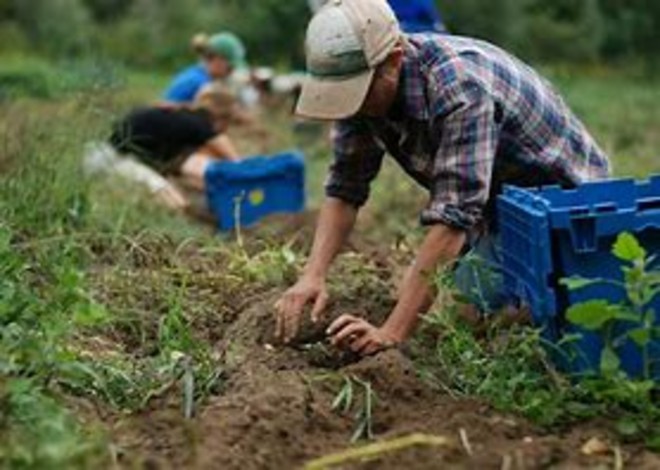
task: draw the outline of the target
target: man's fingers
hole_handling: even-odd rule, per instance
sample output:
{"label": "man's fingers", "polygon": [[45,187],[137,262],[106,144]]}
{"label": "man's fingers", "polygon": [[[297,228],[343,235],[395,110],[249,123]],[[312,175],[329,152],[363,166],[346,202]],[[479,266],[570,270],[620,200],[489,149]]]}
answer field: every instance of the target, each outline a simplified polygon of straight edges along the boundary
{"label": "man's fingers", "polygon": [[365,347],[358,351],[356,352],[362,356],[369,356],[374,355],[380,352],[385,349],[384,347],[375,343],[371,342],[370,342],[365,345]]}
{"label": "man's fingers", "polygon": [[282,335],[283,317],[281,312],[278,308],[275,313],[275,322],[276,320],[274,334],[276,339],[279,340],[282,338]]}
{"label": "man's fingers", "polygon": [[355,335],[360,336],[365,335],[368,331],[370,326],[361,321],[357,321],[348,325],[334,335],[332,339],[332,342],[335,346],[345,341]]}
{"label": "man's fingers", "polygon": [[289,301],[286,307],[285,318],[285,323],[284,342],[289,343],[297,334],[302,313],[306,300],[305,296],[294,296]]}
{"label": "man's fingers", "polygon": [[360,354],[365,354],[365,351],[369,345],[370,346],[374,339],[369,334],[365,334],[350,343],[350,349],[354,352]]}
{"label": "man's fingers", "polygon": [[327,305],[329,297],[327,293],[321,292],[317,297],[312,310],[311,315],[312,322],[317,323],[319,320],[322,313],[325,309]]}
{"label": "man's fingers", "polygon": [[345,315],[342,315],[332,322],[332,323],[329,327],[326,332],[329,335],[334,335],[338,331],[342,329],[349,324],[358,321],[358,318],[351,315]]}
{"label": "man's fingers", "polygon": [[289,296],[282,299],[280,306],[279,317],[280,324],[279,327],[278,337],[281,341],[285,341],[286,339],[288,325],[287,325],[291,302]]}
{"label": "man's fingers", "polygon": [[308,302],[308,298],[305,296],[297,296],[292,299],[291,303],[291,307],[290,313],[300,317],[302,313],[306,303]]}
{"label": "man's fingers", "polygon": [[286,316],[287,320],[286,325],[286,329],[285,342],[290,342],[297,334],[300,324],[300,322],[304,307],[308,300],[308,298],[304,296],[298,296],[291,299]]}
{"label": "man's fingers", "polygon": [[283,296],[274,304],[275,318],[276,323],[275,326],[275,330],[274,334],[276,339],[281,339],[283,324],[283,311],[282,307],[283,301]]}

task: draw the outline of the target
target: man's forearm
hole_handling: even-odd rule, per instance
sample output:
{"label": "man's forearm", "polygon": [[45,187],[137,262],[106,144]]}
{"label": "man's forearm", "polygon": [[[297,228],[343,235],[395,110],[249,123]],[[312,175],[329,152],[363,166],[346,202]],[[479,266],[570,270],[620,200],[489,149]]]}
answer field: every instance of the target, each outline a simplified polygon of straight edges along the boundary
{"label": "man's forearm", "polygon": [[392,339],[398,342],[407,338],[415,328],[419,314],[425,312],[431,306],[433,290],[432,279],[438,267],[454,261],[460,253],[465,242],[465,233],[440,224],[432,228],[427,235],[419,251],[414,263],[408,270],[401,285],[398,302],[392,313],[383,326],[383,328]]}
{"label": "man's forearm", "polygon": [[317,277],[325,277],[332,262],[340,250],[354,226],[358,210],[351,205],[341,200],[333,198],[328,198],[324,203],[320,214],[315,237],[311,254],[305,270],[305,274]]}

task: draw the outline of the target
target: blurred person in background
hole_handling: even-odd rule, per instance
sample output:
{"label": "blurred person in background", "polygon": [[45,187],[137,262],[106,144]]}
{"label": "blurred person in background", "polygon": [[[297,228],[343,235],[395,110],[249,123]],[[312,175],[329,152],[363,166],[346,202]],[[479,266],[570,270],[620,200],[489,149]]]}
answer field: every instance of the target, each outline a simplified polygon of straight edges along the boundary
{"label": "blurred person in background", "polygon": [[233,119],[236,108],[236,101],[233,93],[222,84],[214,83],[204,86],[191,106],[173,108],[153,107],[136,108],[114,124],[108,143],[89,143],[83,164],[88,173],[111,173],[143,185],[161,202],[173,209],[183,211],[190,209],[190,202],[181,189],[169,179],[175,176],[184,188],[192,191],[203,192],[205,188],[204,176],[208,165],[220,160],[236,161],[240,159],[239,154],[231,140],[225,133]]}
{"label": "blurred person in background", "polygon": [[326,182],[326,199],[321,210],[311,253],[299,281],[277,301],[277,335],[287,343],[294,339],[304,314],[318,322],[329,301],[326,280],[331,266],[354,227],[359,211],[369,198],[371,183],[377,178],[386,155],[390,155],[411,178],[428,192],[428,201],[419,218],[428,230],[400,285],[397,303],[385,322],[377,326],[355,315],[341,315],[326,331],[333,345],[365,356],[406,341],[434,302],[436,272],[442,268],[452,268],[455,285],[465,302],[461,304],[463,316],[477,320],[492,314],[513,318],[526,312],[512,304],[503,287],[501,257],[494,205],[505,184],[526,187],[553,185],[571,187],[610,176],[609,160],[583,124],[556,91],[539,73],[506,51],[482,40],[434,33],[404,34],[393,12],[385,0],[333,0],[320,9],[308,26],[306,45],[308,75],[298,103],[298,116],[335,122],[334,157]]}
{"label": "blurred person in background", "polygon": [[176,75],[163,95],[164,104],[173,106],[192,103],[202,87],[214,81],[230,82],[233,75],[238,74],[246,68],[246,50],[240,39],[234,34],[227,32],[223,32],[210,36],[199,34],[194,36],[191,42],[191,47],[200,60],[197,64],[191,65]]}
{"label": "blurred person in background", "polygon": [[434,32],[446,32],[446,29],[434,0],[388,0],[388,1],[401,25],[402,30],[407,33]]}
{"label": "blurred person in background", "polygon": [[[388,0],[388,1],[398,20],[403,30],[407,33],[432,32],[439,32],[443,33],[447,32],[438,8],[433,0]],[[309,5],[312,12],[315,13],[329,0],[308,0]]]}

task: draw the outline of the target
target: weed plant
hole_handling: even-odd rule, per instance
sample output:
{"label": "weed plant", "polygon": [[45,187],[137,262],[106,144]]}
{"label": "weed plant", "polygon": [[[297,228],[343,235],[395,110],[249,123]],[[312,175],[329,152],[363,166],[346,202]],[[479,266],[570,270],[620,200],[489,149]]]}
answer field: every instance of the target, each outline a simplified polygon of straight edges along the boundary
{"label": "weed plant", "polygon": [[[613,430],[624,440],[643,441],[651,449],[660,450],[660,413],[657,401],[657,388],[651,372],[657,368],[649,354],[650,344],[660,338],[654,312],[649,305],[660,291],[657,272],[648,269],[652,260],[631,234],[624,233],[618,239],[613,249],[614,255],[624,262],[624,282],[601,279],[570,278],[563,281],[570,289],[581,289],[599,283],[613,284],[627,294],[621,303],[596,300],[573,306],[567,312],[567,319],[576,325],[603,335],[604,344],[600,366],[597,371],[587,371],[579,375],[565,375],[557,371],[551,357],[562,357],[576,339],[572,336],[557,344],[547,343],[540,330],[518,326],[504,330],[496,327],[488,330],[484,337],[475,336],[473,328],[459,320],[456,306],[434,310],[427,318],[414,347],[420,374],[440,391],[462,397],[482,397],[497,409],[520,414],[550,429],[566,426],[586,419],[607,417]],[[640,378],[628,377],[623,370],[617,351],[624,341],[631,341],[639,347],[644,361],[644,375]],[[617,321],[631,325],[623,334],[613,335]],[[447,275],[442,275],[438,282],[441,288],[447,289]]]}

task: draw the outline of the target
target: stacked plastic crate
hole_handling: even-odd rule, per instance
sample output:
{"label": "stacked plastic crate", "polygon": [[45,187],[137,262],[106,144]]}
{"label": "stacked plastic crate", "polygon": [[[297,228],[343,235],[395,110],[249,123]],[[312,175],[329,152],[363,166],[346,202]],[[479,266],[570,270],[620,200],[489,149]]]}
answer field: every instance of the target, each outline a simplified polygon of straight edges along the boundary
{"label": "stacked plastic crate", "polygon": [[[582,289],[570,290],[562,285],[561,279],[577,276],[588,279],[607,279],[623,283],[622,262],[611,253],[612,247],[618,235],[623,232],[632,232],[649,254],[660,255],[660,175],[647,181],[621,180],[588,183],[569,190],[553,187],[536,190],[507,187],[498,202],[498,219],[501,235],[505,286],[510,297],[530,307],[536,325],[542,328],[544,336],[553,345],[552,354],[562,369],[578,374],[599,370],[603,340],[597,333],[583,329],[567,321],[566,312],[569,307],[591,300],[600,299],[615,303],[626,302],[626,291],[613,283],[602,282],[587,285]],[[642,375],[643,363],[641,351],[630,339],[622,339],[615,344],[623,369],[631,376],[638,377]],[[660,379],[660,340],[654,339],[649,348],[654,378]],[[660,328],[660,292],[647,306],[656,312],[656,326]],[[615,325],[620,338],[625,338],[625,332],[640,325],[625,321]],[[660,268],[658,260],[654,262],[656,268]],[[575,341],[564,341],[572,336]]]}

